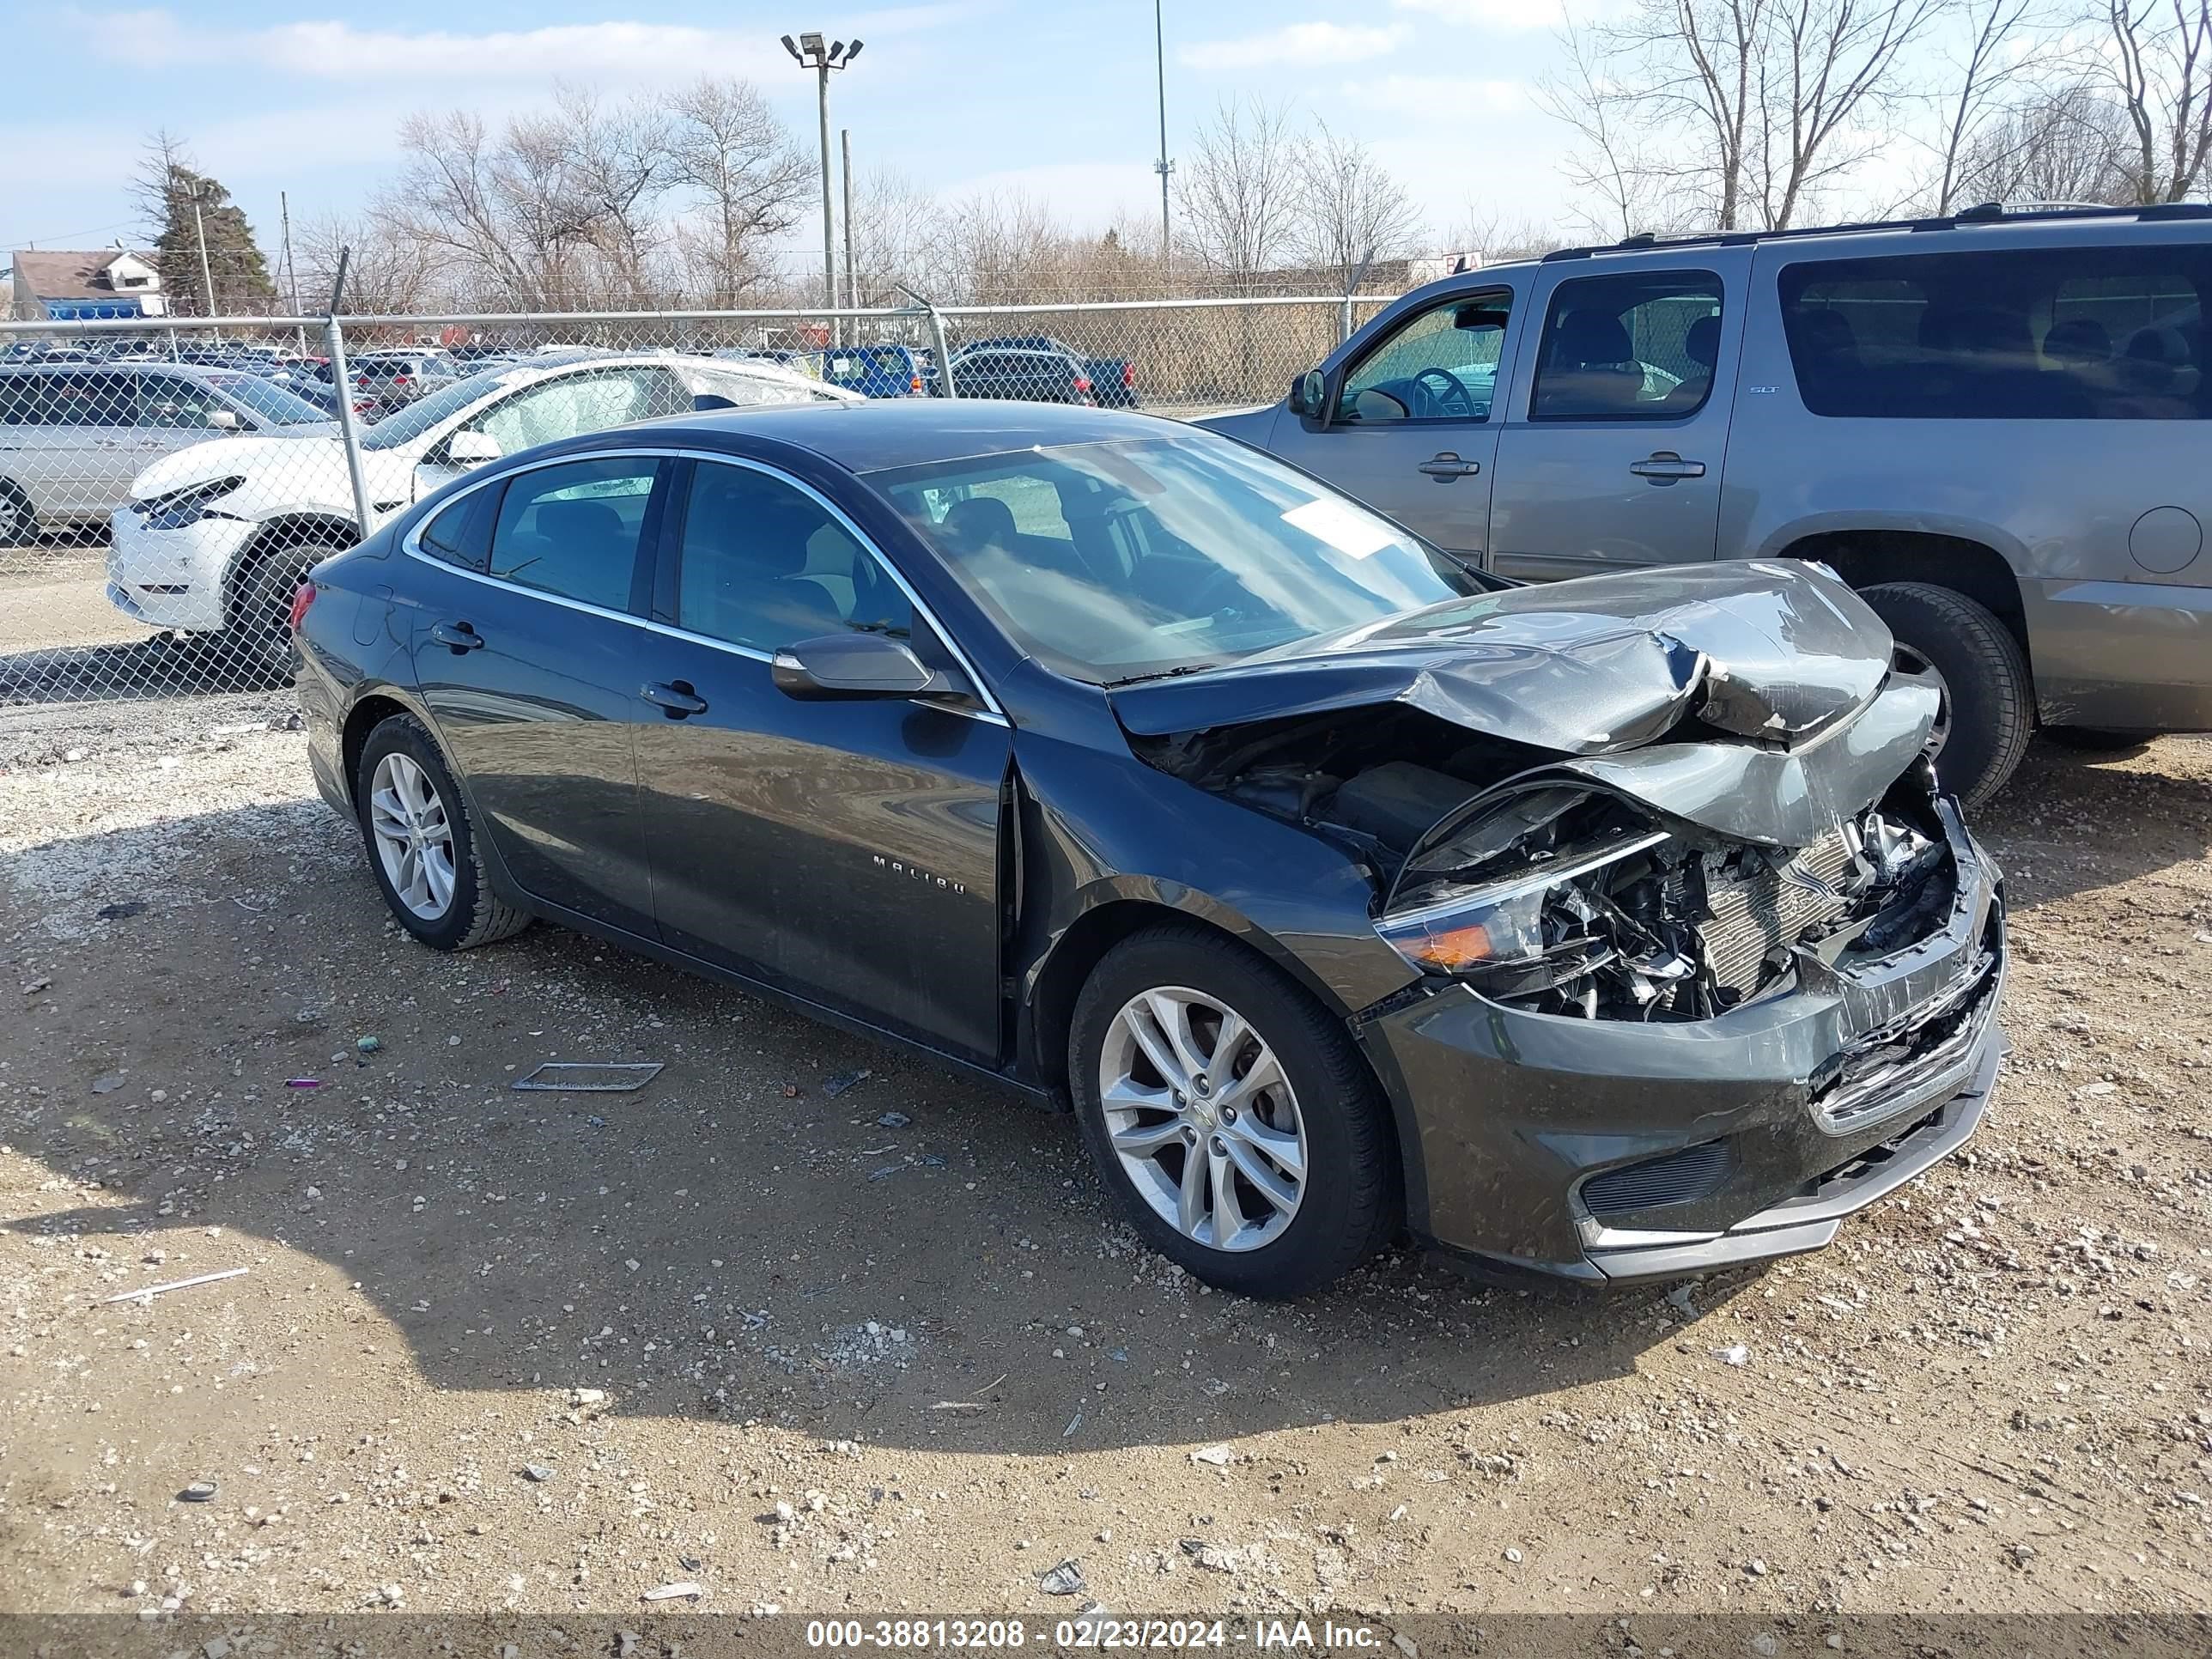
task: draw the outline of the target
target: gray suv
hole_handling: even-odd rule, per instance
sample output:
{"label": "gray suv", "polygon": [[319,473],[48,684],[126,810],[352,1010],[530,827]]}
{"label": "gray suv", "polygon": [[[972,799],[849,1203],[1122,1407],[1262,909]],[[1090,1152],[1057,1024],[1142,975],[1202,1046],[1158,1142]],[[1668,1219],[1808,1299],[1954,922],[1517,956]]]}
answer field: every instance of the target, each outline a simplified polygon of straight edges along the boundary
{"label": "gray suv", "polygon": [[1833,566],[1891,625],[1901,659],[1938,673],[1947,690],[1939,764],[1947,782],[1970,802],[1987,798],[2010,775],[2036,726],[2083,747],[2126,744],[2154,731],[2212,729],[2212,557],[2202,546],[2212,506],[2212,374],[2203,318],[2212,293],[2212,208],[2184,204],[2145,210],[1971,213],[1899,225],[1632,240],[1455,275],[1404,295],[1359,331],[1278,404],[1203,422],[1293,461],[1454,552],[1509,575],[1542,579],[1713,558],[1802,558]]}

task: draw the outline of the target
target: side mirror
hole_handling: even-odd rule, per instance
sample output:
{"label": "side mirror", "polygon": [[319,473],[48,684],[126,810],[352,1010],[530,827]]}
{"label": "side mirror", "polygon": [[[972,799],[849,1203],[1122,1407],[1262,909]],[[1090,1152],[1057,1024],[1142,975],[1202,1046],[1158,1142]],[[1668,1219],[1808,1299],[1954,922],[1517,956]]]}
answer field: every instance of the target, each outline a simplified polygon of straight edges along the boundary
{"label": "side mirror", "polygon": [[799,700],[902,699],[927,695],[969,692],[960,677],[929,669],[907,643],[878,634],[849,633],[800,641],[775,652],[772,664],[772,682],[787,695]]}
{"label": "side mirror", "polygon": [[241,424],[239,416],[232,410],[218,408],[209,410],[206,416],[206,423],[210,428],[224,433],[234,433],[240,429]]}
{"label": "side mirror", "polygon": [[454,434],[447,443],[447,455],[451,464],[459,467],[474,467],[501,459],[502,451],[499,441],[482,431],[465,429]]}
{"label": "side mirror", "polygon": [[1323,420],[1327,418],[1328,386],[1326,376],[1317,368],[1305,372],[1294,384],[1291,400],[1294,411],[1309,419]]}

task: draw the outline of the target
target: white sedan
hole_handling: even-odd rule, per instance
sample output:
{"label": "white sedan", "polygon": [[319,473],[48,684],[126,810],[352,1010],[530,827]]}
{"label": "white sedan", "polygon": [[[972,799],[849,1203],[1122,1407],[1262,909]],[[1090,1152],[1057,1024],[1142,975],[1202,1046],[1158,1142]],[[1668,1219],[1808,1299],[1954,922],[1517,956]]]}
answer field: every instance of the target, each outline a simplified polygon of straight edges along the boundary
{"label": "white sedan", "polygon": [[326,427],[312,436],[234,435],[207,441],[167,457],[137,477],[128,503],[112,514],[107,598],[124,614],[153,627],[220,635],[234,645],[241,666],[277,674],[289,661],[289,614],[293,594],[307,570],[332,552],[352,545],[378,523],[471,468],[533,445],[665,415],[728,406],[860,400],[857,395],[767,362],[734,362],[670,353],[618,354],[580,350],[544,354],[523,364],[477,374],[407,406],[360,435],[371,524],[360,524],[343,445]]}

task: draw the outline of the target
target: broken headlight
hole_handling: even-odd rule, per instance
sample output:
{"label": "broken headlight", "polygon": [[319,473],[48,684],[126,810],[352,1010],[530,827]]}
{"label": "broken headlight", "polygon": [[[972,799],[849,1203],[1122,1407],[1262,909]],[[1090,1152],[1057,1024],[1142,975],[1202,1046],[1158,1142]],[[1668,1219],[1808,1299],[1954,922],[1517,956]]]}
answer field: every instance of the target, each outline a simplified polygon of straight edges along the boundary
{"label": "broken headlight", "polygon": [[134,502],[135,510],[146,519],[149,529],[171,530],[186,527],[205,517],[227,516],[212,513],[212,504],[241,486],[245,478],[236,476],[222,477],[175,489]]}
{"label": "broken headlight", "polygon": [[1573,786],[1538,783],[1482,805],[1459,824],[1441,826],[1406,864],[1377,927],[1384,939],[1421,971],[1458,977],[1492,997],[1595,1017],[1601,999],[1647,1014],[1696,973],[1695,941],[1671,917],[1680,913],[1670,835],[1649,815],[1607,793]]}

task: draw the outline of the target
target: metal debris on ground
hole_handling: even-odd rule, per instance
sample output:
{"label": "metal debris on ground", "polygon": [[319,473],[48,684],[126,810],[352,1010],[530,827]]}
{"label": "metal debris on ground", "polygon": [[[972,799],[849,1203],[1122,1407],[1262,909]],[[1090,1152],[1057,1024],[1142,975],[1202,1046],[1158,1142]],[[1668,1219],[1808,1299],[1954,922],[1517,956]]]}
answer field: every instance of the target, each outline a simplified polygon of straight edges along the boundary
{"label": "metal debris on ground", "polygon": [[211,1481],[195,1481],[182,1488],[177,1494],[178,1501],[190,1503],[204,1503],[211,1501],[218,1495],[217,1483]]}
{"label": "metal debris on ground", "polygon": [[640,1600],[649,1602],[681,1599],[696,1601],[705,1595],[705,1590],[699,1583],[690,1581],[682,1581],[663,1585],[642,1593]]}
{"label": "metal debris on ground", "polygon": [[1040,1586],[1043,1593],[1051,1595],[1070,1595],[1082,1593],[1087,1587],[1079,1564],[1073,1558],[1062,1561],[1041,1576]]}
{"label": "metal debris on ground", "polygon": [[661,1062],[545,1062],[509,1085],[514,1091],[538,1091],[629,1092],[641,1089],[665,1068]]}
{"label": "metal debris on ground", "polygon": [[837,1075],[825,1080],[823,1085],[824,1093],[833,1097],[839,1096],[872,1076],[872,1069],[861,1068],[855,1071]]}
{"label": "metal debris on ground", "polygon": [[550,1481],[554,1477],[555,1471],[550,1467],[537,1464],[526,1464],[520,1471],[526,1480],[534,1484],[541,1484]]}
{"label": "metal debris on ground", "polygon": [[101,1299],[100,1305],[149,1298],[157,1295],[226,1279],[246,1273],[250,1269],[245,1266],[240,1266],[185,1279],[127,1291]]}
{"label": "metal debris on ground", "polygon": [[321,1087],[320,1080],[313,1078],[295,1078],[288,1079],[284,1086],[293,1089],[309,1090]]}
{"label": "metal debris on ground", "polygon": [[1063,1439],[1071,1438],[1079,1430],[1084,1419],[1083,1412],[1079,1408],[1063,1430]]}
{"label": "metal debris on ground", "polygon": [[112,902],[100,908],[95,914],[99,919],[112,921],[131,918],[145,913],[148,908],[147,901],[134,898],[130,900]]}
{"label": "metal debris on ground", "polygon": [[912,1120],[908,1115],[892,1110],[881,1115],[875,1121],[877,1126],[890,1128],[900,1128],[908,1126]]}

